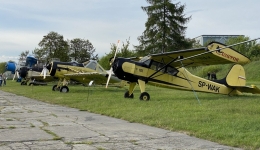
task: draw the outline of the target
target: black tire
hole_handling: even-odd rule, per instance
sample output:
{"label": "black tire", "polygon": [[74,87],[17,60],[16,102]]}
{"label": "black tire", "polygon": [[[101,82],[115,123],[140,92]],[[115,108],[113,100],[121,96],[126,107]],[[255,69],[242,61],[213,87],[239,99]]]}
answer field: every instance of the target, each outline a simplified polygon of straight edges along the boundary
{"label": "black tire", "polygon": [[68,93],[69,92],[69,88],[67,86],[63,86],[60,88],[60,92],[64,93]]}
{"label": "black tire", "polygon": [[57,88],[57,85],[54,85],[52,89],[52,91],[59,91],[60,90],[58,86]]}
{"label": "black tire", "polygon": [[27,84],[24,80],[23,82],[22,80],[21,85],[27,85]]}
{"label": "black tire", "polygon": [[140,100],[149,101],[150,100],[150,96],[147,92],[143,92],[143,94],[142,92],[139,98]]}
{"label": "black tire", "polygon": [[133,99],[134,98],[134,94],[132,93],[129,97],[129,91],[126,91],[124,95],[124,98],[129,98]]}

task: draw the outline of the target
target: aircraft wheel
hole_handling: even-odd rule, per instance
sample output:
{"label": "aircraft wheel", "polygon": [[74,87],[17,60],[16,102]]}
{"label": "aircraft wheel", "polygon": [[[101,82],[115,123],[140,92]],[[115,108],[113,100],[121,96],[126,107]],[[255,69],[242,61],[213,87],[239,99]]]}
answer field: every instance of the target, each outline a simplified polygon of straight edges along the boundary
{"label": "aircraft wheel", "polygon": [[124,95],[124,98],[134,98],[134,94],[132,93],[129,97],[129,91],[126,91]]}
{"label": "aircraft wheel", "polygon": [[147,92],[143,92],[143,94],[142,92],[139,98],[140,100],[149,101],[150,100],[150,96]]}
{"label": "aircraft wheel", "polygon": [[22,80],[21,85],[27,85],[27,84],[24,80],[23,82]]}
{"label": "aircraft wheel", "polygon": [[57,88],[57,85],[54,85],[52,89],[52,91],[59,91],[60,90],[58,86]]}
{"label": "aircraft wheel", "polygon": [[69,92],[69,88],[67,86],[63,86],[60,88],[60,92],[65,93]]}

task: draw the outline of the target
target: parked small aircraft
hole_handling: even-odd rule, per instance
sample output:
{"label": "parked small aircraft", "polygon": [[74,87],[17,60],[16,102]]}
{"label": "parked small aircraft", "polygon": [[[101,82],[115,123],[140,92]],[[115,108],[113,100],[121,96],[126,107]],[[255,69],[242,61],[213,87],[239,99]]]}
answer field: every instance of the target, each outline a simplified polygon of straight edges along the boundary
{"label": "parked small aircraft", "polygon": [[26,58],[26,61],[25,61],[23,66],[20,67],[20,69],[17,69],[22,81],[21,80],[21,85],[44,85],[48,84],[45,82],[53,81],[54,79],[53,77],[48,74],[45,75],[45,80],[43,80],[43,76],[41,75],[42,69],[43,71],[44,65],[42,63],[38,63],[38,61],[34,56],[30,55],[29,54]]}
{"label": "parked small aircraft", "polygon": [[[55,91],[59,90],[61,92],[65,92],[63,93],[69,92],[69,90],[68,85],[69,81],[74,81],[85,84],[89,84],[89,82],[94,81],[94,84],[106,84],[108,73],[103,67],[99,65],[97,61],[93,60],[88,61],[84,63],[68,62],[58,62],[54,61],[48,64],[46,68],[49,70],[50,75],[60,79],[59,80],[58,84],[53,86],[52,90]],[[112,76],[112,77],[111,83],[117,83],[121,82],[121,80],[114,76]]]}
{"label": "parked small aircraft", "polygon": [[[47,85],[47,82],[53,81],[56,79],[48,74],[50,73],[46,73],[44,79],[43,78],[43,67],[44,69],[43,65],[36,65],[36,66],[29,68],[24,68],[26,67],[21,68],[20,73],[20,75],[23,80],[21,83],[21,85]],[[38,67],[39,66],[41,67]]]}
{"label": "parked small aircraft", "polygon": [[[260,90],[255,86],[246,86],[246,78],[244,68],[239,64],[245,64],[251,62],[248,58],[231,48],[237,44],[227,46],[216,42],[212,42],[206,47],[162,53],[149,55],[144,57],[139,61],[134,61],[127,58],[115,58],[111,60],[111,67],[114,73],[118,78],[129,82],[129,89],[124,95],[125,98],[134,98],[133,92],[137,83],[139,85],[141,92],[139,99],[142,100],[150,100],[150,95],[145,90],[146,83],[162,87],[203,92],[220,94],[235,95],[241,94],[242,92],[246,92],[256,94],[260,94]],[[225,78],[218,80],[211,81],[194,75],[187,71],[184,67],[189,66],[215,65],[220,64],[227,64],[230,63],[234,64],[233,66]],[[243,43],[236,43],[241,44]]]}

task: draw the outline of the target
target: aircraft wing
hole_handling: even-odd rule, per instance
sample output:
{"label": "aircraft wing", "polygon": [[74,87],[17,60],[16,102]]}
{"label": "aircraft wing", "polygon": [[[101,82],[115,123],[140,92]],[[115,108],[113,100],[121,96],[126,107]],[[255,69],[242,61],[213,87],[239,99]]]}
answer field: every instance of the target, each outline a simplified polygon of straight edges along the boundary
{"label": "aircraft wing", "polygon": [[52,76],[48,75],[47,74],[44,80],[42,75],[33,75],[29,77],[36,80],[36,81],[47,82],[53,81],[56,79]]}
{"label": "aircraft wing", "polygon": [[[158,62],[164,63],[166,64],[179,57],[183,58],[182,59],[178,59],[170,64],[170,65],[174,67],[178,67],[182,66],[182,64],[185,66],[196,66],[207,65],[226,64],[230,63],[245,64],[250,62],[250,61],[247,57],[236,51],[230,47],[225,47],[225,45],[220,43],[215,42],[211,42],[207,47],[203,47],[201,48],[184,50],[169,52],[168,53],[154,54],[150,55],[151,59]],[[219,50],[216,49],[221,49]]]}
{"label": "aircraft wing", "polygon": [[[106,84],[107,80],[108,74],[104,74],[96,72],[87,72],[85,73],[78,73],[68,74],[64,74],[65,77],[70,79],[71,80],[72,80],[83,83],[88,83],[93,80],[95,84]],[[111,82],[109,83],[113,83],[120,82],[120,80],[116,77],[111,77]]]}

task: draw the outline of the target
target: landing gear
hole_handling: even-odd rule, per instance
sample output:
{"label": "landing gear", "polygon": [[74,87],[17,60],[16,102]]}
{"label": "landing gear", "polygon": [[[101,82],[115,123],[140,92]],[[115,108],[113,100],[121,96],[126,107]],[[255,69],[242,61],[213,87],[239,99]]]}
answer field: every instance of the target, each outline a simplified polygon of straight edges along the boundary
{"label": "landing gear", "polygon": [[124,98],[134,98],[134,94],[133,93],[130,95],[129,96],[129,91],[126,91],[124,95]]}
{"label": "landing gear", "polygon": [[21,84],[22,85],[27,85],[27,82],[26,81],[22,81]]}
{"label": "landing gear", "polygon": [[60,88],[60,92],[65,93],[69,92],[69,88],[67,86],[63,86]]}
{"label": "landing gear", "polygon": [[139,98],[140,100],[149,101],[150,100],[150,96],[147,92],[143,92],[143,94],[142,92]]}
{"label": "landing gear", "polygon": [[54,85],[52,89],[52,91],[59,91],[60,89],[61,88],[56,85]]}

